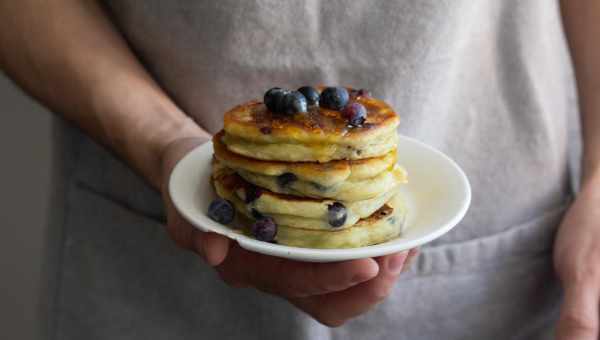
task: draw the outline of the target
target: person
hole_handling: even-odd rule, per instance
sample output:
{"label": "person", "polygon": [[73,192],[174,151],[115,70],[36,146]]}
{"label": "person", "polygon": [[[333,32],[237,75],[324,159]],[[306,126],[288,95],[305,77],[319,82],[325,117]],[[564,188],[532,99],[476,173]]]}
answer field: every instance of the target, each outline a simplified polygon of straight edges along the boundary
{"label": "person", "polygon": [[[600,80],[600,48],[594,41],[600,27],[600,6],[597,2],[513,1],[390,1],[374,3],[347,1],[143,1],[0,1],[0,66],[22,88],[79,129],[68,127],[65,216],[49,338],[63,339],[86,338],[158,338],[417,339],[548,338],[556,329],[557,339],[597,339],[598,333],[600,234],[598,208],[600,201],[600,103],[594,93]],[[451,155],[466,171],[473,186],[473,204],[465,220],[452,232],[424,247],[409,270],[400,275],[410,254],[404,252],[383,257],[326,264],[301,263],[248,252],[216,234],[198,232],[177,214],[164,188],[175,163],[221,128],[223,111],[274,86],[296,87],[317,84],[346,85],[369,88],[375,95],[389,101],[402,117],[401,132],[430,144]],[[573,201],[568,162],[570,151],[569,124],[580,111],[583,124],[583,172],[581,188]]]}

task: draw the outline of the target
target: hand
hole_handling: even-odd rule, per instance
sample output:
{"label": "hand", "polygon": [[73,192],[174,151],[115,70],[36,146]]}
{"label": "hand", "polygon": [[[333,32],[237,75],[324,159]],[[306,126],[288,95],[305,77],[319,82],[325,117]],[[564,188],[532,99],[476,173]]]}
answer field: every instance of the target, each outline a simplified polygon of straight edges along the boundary
{"label": "hand", "polygon": [[416,255],[416,250],[407,251],[372,259],[371,258],[331,263],[312,263],[293,261],[259,254],[247,251],[235,245],[230,250],[224,262],[217,266],[217,270],[225,282],[235,287],[253,287],[265,292],[282,297],[323,324],[332,327],[340,326],[350,319],[364,313],[386,298],[403,269],[410,259]]}
{"label": "hand", "polygon": [[600,194],[598,183],[595,183],[595,187],[588,181],[567,213],[559,229],[554,248],[554,262],[556,270],[565,290],[565,295],[557,328],[557,340],[563,340],[571,339],[586,340],[598,339],[599,333],[600,273]]}
{"label": "hand", "polygon": [[246,251],[236,244],[230,245],[229,239],[214,233],[204,233],[195,228],[184,220],[175,209],[166,189],[169,176],[176,162],[195,147],[205,142],[207,139],[189,138],[175,141],[166,148],[162,156],[163,170],[163,183],[162,190],[167,212],[168,233],[180,247],[197,252],[209,265],[214,266],[224,281],[234,287],[253,287],[265,292],[282,297],[320,322],[329,326],[339,326],[349,319],[365,312],[380,302],[388,295],[401,272],[406,268],[405,264],[416,255],[417,251],[403,252],[374,259],[364,259],[332,263],[310,263],[293,261]]}

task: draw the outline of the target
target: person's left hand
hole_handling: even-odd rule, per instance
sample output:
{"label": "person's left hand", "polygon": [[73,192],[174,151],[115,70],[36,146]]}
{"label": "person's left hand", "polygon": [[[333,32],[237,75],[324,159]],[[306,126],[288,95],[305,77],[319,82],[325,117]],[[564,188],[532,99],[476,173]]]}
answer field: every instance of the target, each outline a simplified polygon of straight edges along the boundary
{"label": "person's left hand", "polygon": [[565,294],[557,329],[557,340],[594,340],[599,338],[600,268],[600,182],[587,181],[566,215],[559,229],[554,248],[554,265],[563,286]]}

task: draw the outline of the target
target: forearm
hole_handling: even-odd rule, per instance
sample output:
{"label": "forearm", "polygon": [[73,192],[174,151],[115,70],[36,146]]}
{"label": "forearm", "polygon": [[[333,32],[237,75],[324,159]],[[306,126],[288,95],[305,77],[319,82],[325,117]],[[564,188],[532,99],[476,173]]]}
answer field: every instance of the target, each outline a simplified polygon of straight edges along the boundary
{"label": "forearm", "polygon": [[97,2],[81,0],[42,1],[38,0],[0,1],[0,66],[22,87],[52,109],[79,126],[95,139],[113,149],[157,187],[160,182],[160,156],[163,148],[176,139],[187,137],[208,137],[205,132],[180,111],[143,68],[110,22]]}
{"label": "forearm", "polygon": [[600,45],[596,42],[600,34],[600,3],[596,1],[580,1],[562,0],[561,5],[564,24],[576,73],[579,101],[581,116],[584,149],[582,166],[583,170],[583,181],[584,185],[589,183],[598,188],[598,193],[600,194],[600,159]]}

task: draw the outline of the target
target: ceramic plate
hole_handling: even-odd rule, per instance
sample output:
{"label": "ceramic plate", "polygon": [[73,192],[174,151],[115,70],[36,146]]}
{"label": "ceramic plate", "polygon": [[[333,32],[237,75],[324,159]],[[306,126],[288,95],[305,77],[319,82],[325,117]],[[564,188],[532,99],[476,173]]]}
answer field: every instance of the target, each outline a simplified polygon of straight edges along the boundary
{"label": "ceramic plate", "polygon": [[470,204],[471,198],[471,189],[466,175],[455,162],[442,153],[416,140],[400,135],[398,146],[399,163],[408,171],[409,184],[405,184],[402,192],[405,197],[408,209],[407,226],[402,235],[397,238],[381,244],[351,249],[317,249],[292,247],[259,241],[239,233],[229,226],[222,225],[210,219],[206,213],[209,205],[216,195],[210,183],[211,161],[213,154],[213,147],[211,142],[199,146],[181,159],[172,172],[169,184],[169,190],[174,204],[180,213],[193,225],[203,231],[209,231],[224,235],[238,242],[241,247],[254,252],[296,260],[316,262],[328,262],[380,256],[420,246],[433,240],[448,232],[462,220]]}

